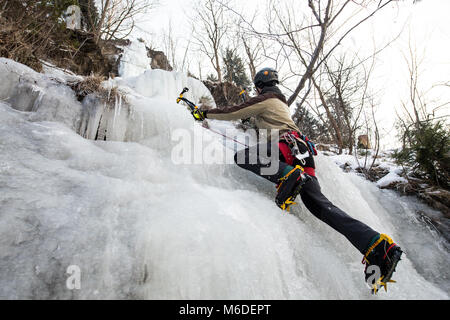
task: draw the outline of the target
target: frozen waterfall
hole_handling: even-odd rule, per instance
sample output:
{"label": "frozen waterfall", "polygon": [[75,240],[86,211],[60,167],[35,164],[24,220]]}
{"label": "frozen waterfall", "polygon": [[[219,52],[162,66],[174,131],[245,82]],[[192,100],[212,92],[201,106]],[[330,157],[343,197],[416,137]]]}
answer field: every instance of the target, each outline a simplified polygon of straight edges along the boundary
{"label": "frozen waterfall", "polygon": [[[221,136],[203,129],[175,99],[183,87],[190,87],[189,98],[195,101],[209,93],[202,83],[178,73],[151,69],[137,76],[108,80],[123,92],[126,99],[107,109],[91,96],[80,103],[71,90],[48,75],[39,74],[10,60],[0,58],[0,299],[51,299],[449,299],[450,256],[443,238],[416,219],[413,210],[421,204],[378,188],[359,177],[343,173],[328,157],[317,156],[318,177],[324,192],[336,205],[380,232],[388,233],[406,252],[393,277],[398,283],[373,297],[365,284],[360,253],[342,236],[314,217],[300,204],[292,214],[284,214],[274,203],[275,188],[270,183],[236,166],[232,162],[211,164],[178,164],[173,161],[173,151],[181,142],[173,137],[183,133],[192,136],[192,144],[204,138],[210,149],[220,155],[225,148]],[[79,288],[71,288],[68,284],[70,266],[76,266],[81,274]],[[92,140],[102,117],[108,119],[104,123],[110,137],[105,140]],[[218,122],[209,122],[220,131],[233,126]]]}

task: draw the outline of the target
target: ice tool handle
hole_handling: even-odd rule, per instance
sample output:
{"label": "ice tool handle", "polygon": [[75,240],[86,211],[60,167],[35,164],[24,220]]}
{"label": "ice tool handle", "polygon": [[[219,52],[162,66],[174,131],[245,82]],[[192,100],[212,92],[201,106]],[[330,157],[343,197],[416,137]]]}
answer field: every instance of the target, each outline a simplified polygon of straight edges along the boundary
{"label": "ice tool handle", "polygon": [[[191,111],[192,114],[198,110],[198,108],[194,103],[189,100],[183,97],[184,93],[188,92],[189,90],[186,86],[182,91],[177,99],[177,104],[181,101],[185,102],[188,106]],[[203,119],[204,121],[204,118],[200,118]]]}
{"label": "ice tool handle", "polygon": [[283,140],[287,143],[289,148],[290,148],[292,155],[298,159],[298,160],[302,160],[309,157],[311,155],[307,152],[301,153],[298,146],[297,138],[290,133],[289,132],[282,135],[281,138]]}
{"label": "ice tool handle", "polygon": [[246,102],[247,98],[247,92],[245,88],[243,88],[241,92],[240,91],[239,96],[241,96],[243,102]]}
{"label": "ice tool handle", "polygon": [[191,110],[192,111],[193,111],[199,108],[195,105],[195,104],[188,100],[189,99],[184,98],[184,94],[190,90],[186,87],[182,90],[182,91],[177,99],[177,103],[181,102],[179,101],[184,101],[188,106]]}

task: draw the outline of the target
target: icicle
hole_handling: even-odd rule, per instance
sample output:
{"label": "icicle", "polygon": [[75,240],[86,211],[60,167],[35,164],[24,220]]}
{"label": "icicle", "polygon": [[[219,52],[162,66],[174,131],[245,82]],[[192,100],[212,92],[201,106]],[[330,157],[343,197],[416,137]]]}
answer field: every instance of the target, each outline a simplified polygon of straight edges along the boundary
{"label": "icicle", "polygon": [[108,83],[108,98],[107,100],[109,103],[110,99],[112,87],[112,85],[109,78]]}
{"label": "icicle", "polygon": [[[36,100],[34,101],[33,106],[31,111],[34,112],[36,112],[38,109],[45,94],[43,91],[37,90],[35,90],[39,92],[39,94]],[[33,91],[35,91],[34,89],[33,87]]]}
{"label": "icicle", "polygon": [[120,116],[121,111],[122,107],[122,98],[120,94],[117,94],[116,99],[117,101],[117,96],[119,100],[118,107],[118,115]]}
{"label": "icicle", "polygon": [[116,120],[117,114],[117,99],[115,99],[114,111],[113,124],[113,130],[115,127]]}

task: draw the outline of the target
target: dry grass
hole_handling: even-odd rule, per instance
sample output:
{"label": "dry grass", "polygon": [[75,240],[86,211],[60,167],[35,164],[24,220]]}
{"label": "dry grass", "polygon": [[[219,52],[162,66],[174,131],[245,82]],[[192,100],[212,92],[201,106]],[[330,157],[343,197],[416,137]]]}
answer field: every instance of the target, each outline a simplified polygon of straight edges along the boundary
{"label": "dry grass", "polygon": [[99,75],[93,75],[84,77],[82,81],[74,81],[67,83],[75,93],[79,101],[81,101],[88,95],[93,94],[99,98],[103,102],[108,106],[113,107],[116,103],[119,98],[123,103],[127,103],[127,100],[125,94],[121,92],[118,88],[114,86],[110,88],[103,86],[103,82],[107,80],[106,77]]}
{"label": "dry grass", "polygon": [[107,79],[103,76],[93,75],[87,77],[86,77],[81,81],[73,82],[69,82],[68,84],[76,94],[79,101],[81,101],[88,95],[94,93],[99,93],[106,89],[102,87],[101,83]]}

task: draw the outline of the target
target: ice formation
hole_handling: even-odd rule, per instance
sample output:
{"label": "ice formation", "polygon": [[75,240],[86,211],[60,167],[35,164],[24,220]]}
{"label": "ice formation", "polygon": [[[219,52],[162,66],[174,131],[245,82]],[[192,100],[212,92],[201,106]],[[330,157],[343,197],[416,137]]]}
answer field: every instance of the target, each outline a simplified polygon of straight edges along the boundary
{"label": "ice formation", "polygon": [[[324,192],[335,204],[379,231],[390,234],[406,251],[394,277],[399,283],[373,297],[364,283],[362,257],[343,237],[315,218],[301,204],[290,214],[282,213],[274,203],[274,185],[228,162],[205,164],[178,164],[173,161],[173,151],[181,142],[177,138],[190,137],[189,144],[204,138],[210,150],[220,154],[224,150],[223,137],[204,129],[194,121],[186,108],[174,102],[183,87],[190,86],[189,98],[194,101],[209,93],[202,83],[178,73],[155,70],[114,79],[104,85],[117,86],[127,101],[127,106],[119,101],[106,109],[91,96],[80,103],[69,88],[53,80],[51,75],[39,74],[10,60],[0,58],[0,299],[53,299],[391,299],[449,299],[449,256],[441,237],[418,221],[412,211],[419,204],[378,188],[356,176],[345,174],[327,157],[317,156],[318,176]],[[92,137],[98,128],[100,116],[107,118],[108,140],[96,140]],[[77,266],[81,274],[79,290],[68,286],[70,266]],[[222,131],[232,125],[211,121],[210,126]],[[195,148],[191,157],[201,159],[201,150]]]}

